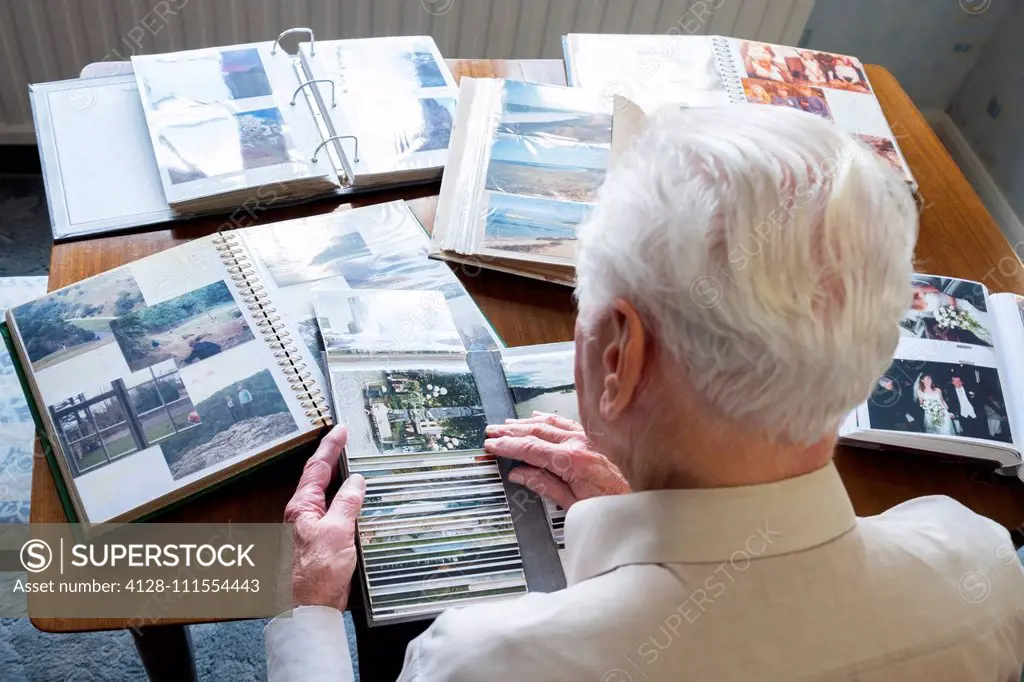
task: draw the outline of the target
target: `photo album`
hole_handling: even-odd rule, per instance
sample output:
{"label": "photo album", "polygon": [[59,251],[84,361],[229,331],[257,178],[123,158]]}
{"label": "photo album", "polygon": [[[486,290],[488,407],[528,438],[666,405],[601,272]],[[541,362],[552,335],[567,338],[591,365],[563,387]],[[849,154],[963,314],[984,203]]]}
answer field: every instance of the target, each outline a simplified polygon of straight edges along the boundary
{"label": "photo album", "polygon": [[1018,359],[1019,348],[1024,347],[1024,298],[1009,293],[989,294],[983,284],[954,278],[919,274],[914,276],[912,305],[900,323],[901,338],[891,366],[874,384],[868,400],[847,417],[840,430],[841,441],[848,444],[907,449],[993,462],[1002,472],[1024,478],[1024,468],[1020,467],[1024,450],[1024,368]]}
{"label": "photo album", "polygon": [[442,291],[350,290],[324,286],[314,290],[314,307],[323,339],[335,417],[350,430],[345,455],[346,474],[360,473],[367,481],[365,502],[357,522],[361,563],[359,568],[370,625],[432,617],[447,607],[507,598],[532,590],[542,590],[565,583],[552,530],[542,501],[525,489],[507,490],[501,463],[483,449],[486,424],[513,416],[512,398],[496,352],[467,352]]}
{"label": "photo album", "polygon": [[[25,392],[17,375],[13,358],[5,345],[0,342],[0,524],[29,523],[31,483],[36,427]],[[10,277],[0,278],[0,312],[37,298],[46,293],[47,280],[45,276],[31,277]]]}
{"label": "photo album", "polygon": [[627,97],[646,110],[668,103],[689,106],[704,106],[724,104],[764,104],[789,107],[820,116],[861,139],[905,178],[916,193],[917,186],[859,59],[851,56],[720,36],[570,34],[563,37],[563,49],[569,85],[600,91],[611,83],[619,83]]}
{"label": "photo album", "polygon": [[439,179],[446,160],[458,87],[431,37],[425,36],[316,41],[307,29],[308,40],[291,56],[275,41],[132,57],[133,74],[32,84],[30,94],[54,238],[61,240],[258,206],[281,205]]}
{"label": "photo album", "polygon": [[610,103],[602,103],[599,95],[586,90],[497,79],[462,78],[456,122],[451,144],[451,160],[443,177],[432,239],[432,256],[568,285],[573,284],[576,258],[576,230],[586,216],[605,175],[611,144],[612,112]]}
{"label": "photo album", "polygon": [[316,438],[332,421],[324,373],[323,346],[317,327],[313,305],[313,287],[325,283],[337,288],[424,288],[449,300],[460,343],[479,349],[497,349],[501,344],[450,268],[426,257],[428,238],[404,202],[393,202],[203,237],[10,308],[5,318],[15,359],[32,399],[69,518],[87,525],[145,519],[167,506]]}

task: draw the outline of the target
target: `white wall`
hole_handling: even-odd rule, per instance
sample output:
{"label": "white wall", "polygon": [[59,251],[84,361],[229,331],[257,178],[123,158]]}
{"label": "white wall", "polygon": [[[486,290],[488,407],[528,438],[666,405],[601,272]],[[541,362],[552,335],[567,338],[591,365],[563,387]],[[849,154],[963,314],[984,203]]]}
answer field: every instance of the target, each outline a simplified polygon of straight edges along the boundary
{"label": "white wall", "polygon": [[892,72],[919,109],[946,109],[964,78],[979,58],[988,39],[999,28],[1012,5],[1020,6],[1020,0],[818,0],[806,27],[807,47],[856,55],[864,62],[881,64]]}

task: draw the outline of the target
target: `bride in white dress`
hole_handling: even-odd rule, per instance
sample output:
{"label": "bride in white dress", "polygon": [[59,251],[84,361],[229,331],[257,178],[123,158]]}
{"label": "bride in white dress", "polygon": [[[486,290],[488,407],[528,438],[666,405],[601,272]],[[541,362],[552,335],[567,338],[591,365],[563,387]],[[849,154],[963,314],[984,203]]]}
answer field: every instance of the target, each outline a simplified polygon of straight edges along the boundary
{"label": "bride in white dress", "polygon": [[931,377],[926,374],[919,377],[916,383],[917,389],[917,399],[924,412],[924,421],[925,433],[945,435],[956,435],[948,406],[939,387],[933,385]]}

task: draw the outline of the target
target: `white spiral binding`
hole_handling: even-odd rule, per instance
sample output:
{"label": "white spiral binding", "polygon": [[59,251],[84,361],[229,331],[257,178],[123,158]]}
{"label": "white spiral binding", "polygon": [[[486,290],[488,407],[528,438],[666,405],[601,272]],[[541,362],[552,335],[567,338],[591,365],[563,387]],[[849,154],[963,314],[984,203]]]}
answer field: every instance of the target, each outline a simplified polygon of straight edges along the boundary
{"label": "white spiral binding", "polygon": [[732,54],[732,46],[726,38],[716,37],[712,39],[715,60],[717,69],[731,103],[741,103],[746,101],[742,83],[742,74],[734,65]]}
{"label": "white spiral binding", "polygon": [[316,381],[306,370],[307,366],[296,349],[290,333],[280,324],[282,319],[269,301],[269,297],[260,283],[256,272],[248,261],[244,250],[239,247],[236,237],[230,233],[220,233],[213,240],[230,276],[241,293],[243,303],[253,315],[257,329],[271,349],[297,399],[314,426],[330,426],[333,422],[327,402],[320,389],[315,387]]}

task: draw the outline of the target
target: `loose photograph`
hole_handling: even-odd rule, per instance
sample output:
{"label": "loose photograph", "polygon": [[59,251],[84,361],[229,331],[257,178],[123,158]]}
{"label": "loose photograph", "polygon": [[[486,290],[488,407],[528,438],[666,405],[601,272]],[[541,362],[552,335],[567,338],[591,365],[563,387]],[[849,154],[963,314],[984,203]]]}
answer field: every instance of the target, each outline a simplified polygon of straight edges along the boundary
{"label": "loose photograph", "polygon": [[801,85],[792,85],[764,80],[742,79],[745,96],[748,102],[756,104],[765,104],[788,107],[816,115],[831,121],[833,118],[824,93],[820,88]]}
{"label": "loose photograph", "polygon": [[39,371],[115,341],[110,326],[115,318],[128,314],[145,306],[143,295],[129,268],[120,268],[84,281],[39,299],[14,308],[13,315],[33,369]]}
{"label": "loose photograph", "polygon": [[502,353],[502,362],[508,384],[512,390],[518,418],[530,417],[534,411],[557,414],[578,421],[579,416],[574,374],[574,349],[570,343],[560,348],[541,349],[529,354],[519,353],[514,350]]}
{"label": "loose photograph", "polygon": [[236,456],[253,454],[269,444],[282,439],[299,430],[270,371],[266,369],[254,371],[256,361],[234,352],[215,368],[200,366],[188,376],[188,384],[198,418],[198,427],[160,443],[163,455],[175,480],[207,469]]}
{"label": "loose photograph", "polygon": [[871,90],[862,64],[857,58],[843,55],[749,41],[740,41],[740,54],[748,78],[767,80],[790,84],[804,84],[869,94]]}
{"label": "loose photograph", "polygon": [[200,417],[174,363],[166,361],[98,386],[91,390],[70,396],[47,407],[56,429],[65,462],[74,477],[107,465],[120,458],[137,453],[180,434],[184,434],[200,426]]}
{"label": "loose photograph", "polygon": [[182,53],[145,56],[135,62],[135,69],[142,76],[145,92],[153,109],[157,111],[180,107],[183,102],[204,104],[270,96],[274,94],[257,48],[244,47],[228,49],[201,49]]}
{"label": "loose photograph", "polygon": [[577,228],[586,218],[590,209],[588,205],[575,203],[490,192],[483,238],[481,245],[485,248],[571,261],[575,258],[576,250]]}
{"label": "loose photograph", "polygon": [[867,404],[870,428],[950,436],[959,436],[1008,443],[1012,442],[1005,401],[996,369],[955,363],[895,360],[886,373],[876,381]]}
{"label": "loose photograph", "polygon": [[128,365],[134,371],[172,358],[179,367],[201,361],[254,339],[254,335],[225,282],[220,281],[163,302],[120,317],[111,323],[111,329]]}
{"label": "loose photograph", "polygon": [[855,135],[866,143],[880,156],[888,162],[893,169],[902,174],[906,173],[905,172],[901,159],[893,141],[887,138],[863,134]]}
{"label": "loose photograph", "polygon": [[333,378],[336,417],[349,428],[348,450],[361,453],[391,454],[481,449],[485,436],[486,417],[474,379],[468,368],[464,371],[423,370],[334,372]]}
{"label": "loose photograph", "polygon": [[494,138],[485,180],[485,189],[499,192],[587,203],[592,202],[596,192],[604,180],[610,147],[595,145],[584,145],[552,139],[516,135],[498,134]]}
{"label": "loose photograph", "polygon": [[464,351],[460,336],[441,291],[421,291],[351,290],[317,290],[314,295],[314,305],[321,333],[329,356],[334,355],[396,353],[460,353]]}
{"label": "loose photograph", "polygon": [[950,278],[922,275],[914,275],[912,279],[913,296],[911,305],[900,323],[901,335],[973,345],[992,346],[993,342],[984,287],[979,283]]}

